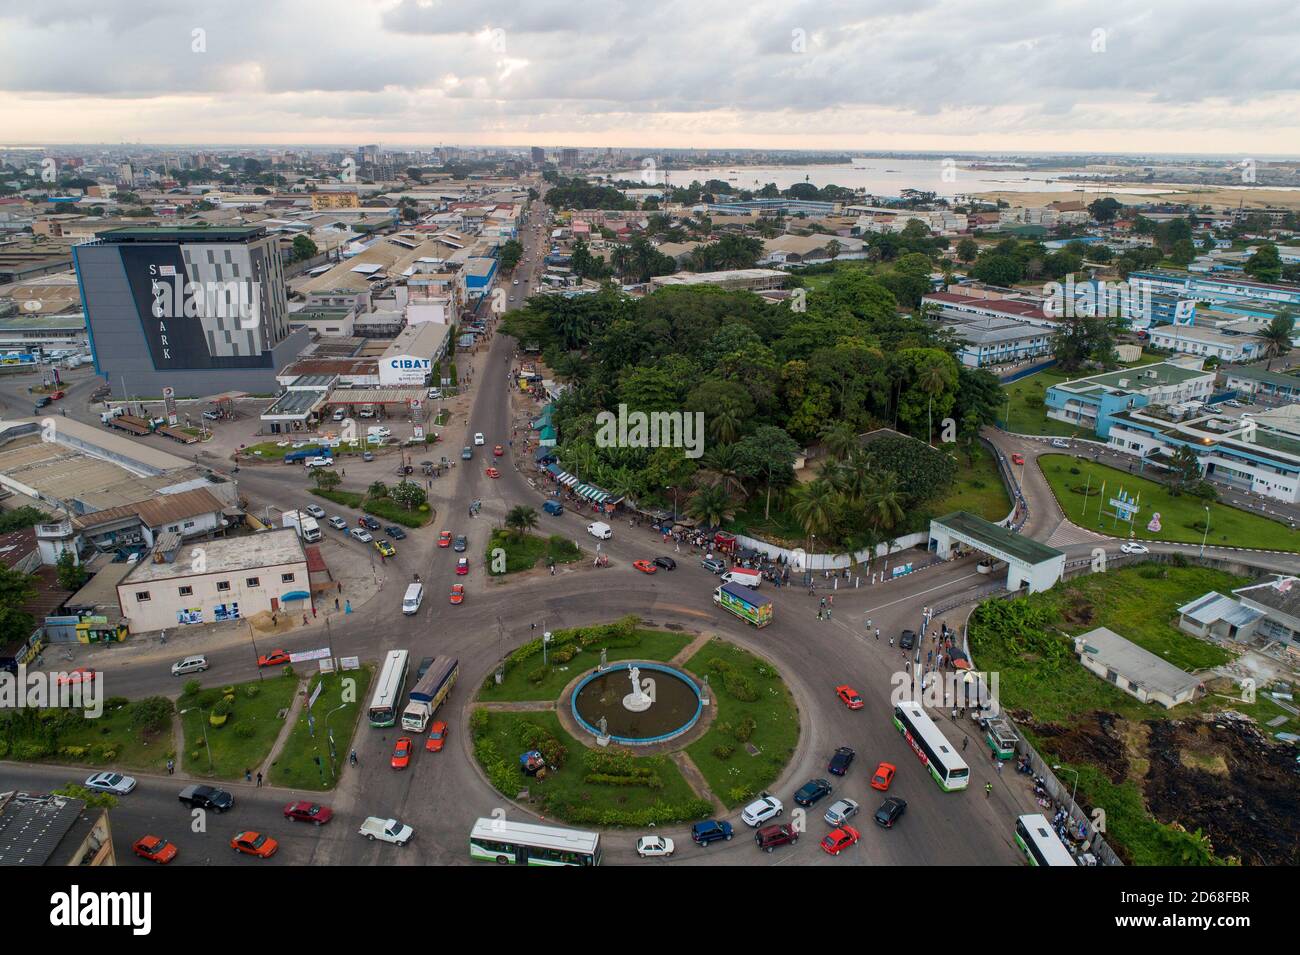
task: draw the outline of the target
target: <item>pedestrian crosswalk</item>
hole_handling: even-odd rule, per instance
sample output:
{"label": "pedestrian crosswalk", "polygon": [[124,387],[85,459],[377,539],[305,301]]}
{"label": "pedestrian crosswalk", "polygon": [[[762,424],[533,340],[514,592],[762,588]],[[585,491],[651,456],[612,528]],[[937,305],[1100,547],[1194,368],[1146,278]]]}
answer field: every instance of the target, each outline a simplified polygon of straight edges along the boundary
{"label": "pedestrian crosswalk", "polygon": [[1062,521],[1045,542],[1050,546],[1059,548],[1070,545],[1099,542],[1107,540],[1105,536],[1085,529],[1066,521]]}

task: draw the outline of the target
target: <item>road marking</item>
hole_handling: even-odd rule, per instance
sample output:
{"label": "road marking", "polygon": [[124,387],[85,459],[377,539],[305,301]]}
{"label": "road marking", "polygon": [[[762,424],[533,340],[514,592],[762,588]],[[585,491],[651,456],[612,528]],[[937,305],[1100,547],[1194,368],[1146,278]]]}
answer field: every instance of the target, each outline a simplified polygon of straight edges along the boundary
{"label": "road marking", "polygon": [[966,579],[984,576],[977,573],[970,573],[954,579],[948,582],[887,603],[866,609],[863,613],[873,613],[900,603],[910,601],[929,593],[939,590],[948,589],[951,585]]}

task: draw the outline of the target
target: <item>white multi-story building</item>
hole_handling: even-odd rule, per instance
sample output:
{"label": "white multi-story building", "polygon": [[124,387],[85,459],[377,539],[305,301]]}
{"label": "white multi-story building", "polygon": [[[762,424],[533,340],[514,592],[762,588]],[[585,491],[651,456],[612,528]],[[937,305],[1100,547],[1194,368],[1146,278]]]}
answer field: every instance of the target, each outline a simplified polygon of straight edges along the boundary
{"label": "white multi-story building", "polygon": [[1178,353],[1197,355],[1204,358],[1216,357],[1225,362],[1239,362],[1248,361],[1262,356],[1264,345],[1262,340],[1252,335],[1235,335],[1193,325],[1178,324],[1160,326],[1150,330],[1150,342],[1154,347]]}

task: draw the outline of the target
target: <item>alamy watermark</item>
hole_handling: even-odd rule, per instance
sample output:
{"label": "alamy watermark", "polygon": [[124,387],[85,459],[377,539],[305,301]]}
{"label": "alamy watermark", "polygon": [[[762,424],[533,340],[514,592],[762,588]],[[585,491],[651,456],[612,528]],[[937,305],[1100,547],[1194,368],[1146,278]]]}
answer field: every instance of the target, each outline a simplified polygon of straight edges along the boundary
{"label": "alamy watermark", "polygon": [[1125,282],[1108,282],[1104,280],[1092,280],[1076,283],[1074,274],[1066,275],[1064,282],[1047,282],[1043,288],[1043,313],[1046,318],[1102,317],[1109,318],[1150,318],[1152,313],[1152,299],[1149,287]]}
{"label": "alamy watermark", "polygon": [[704,451],[704,412],[629,412],[626,404],[620,402],[617,413],[602,411],[596,415],[597,432],[595,438],[597,447],[649,448],[674,447],[685,449],[685,457],[694,459],[702,456]]}
{"label": "alamy watermark", "polygon": [[19,664],[16,672],[0,671],[0,710],[60,708],[65,709],[81,709],[87,719],[96,719],[103,715],[104,707],[103,687],[99,675],[84,671],[29,671],[25,664]]}
{"label": "alamy watermark", "polygon": [[182,281],[174,266],[161,266],[157,275],[151,277],[152,304],[151,313],[156,319],[199,318],[236,318],[241,329],[255,329],[260,323],[261,309],[261,294],[260,281]]}

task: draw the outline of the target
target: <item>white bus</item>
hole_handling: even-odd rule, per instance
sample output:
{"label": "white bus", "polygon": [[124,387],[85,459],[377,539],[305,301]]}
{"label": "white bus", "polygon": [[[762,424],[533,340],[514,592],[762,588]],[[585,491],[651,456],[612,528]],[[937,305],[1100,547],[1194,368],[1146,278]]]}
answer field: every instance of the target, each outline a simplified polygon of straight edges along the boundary
{"label": "white bus", "polygon": [[496,862],[500,864],[520,864],[544,866],[592,866],[601,864],[601,852],[598,833],[527,823],[512,822],[497,818],[479,818],[473,827],[470,838],[470,854],[472,859]]}
{"label": "white bus", "polygon": [[370,725],[377,727],[389,727],[395,725],[406,678],[409,656],[407,650],[394,650],[387,654],[373,695],[368,714]]}
{"label": "white bus", "polygon": [[936,781],[944,791],[954,791],[964,789],[969,785],[969,767],[936,726],[919,703],[904,700],[894,707],[893,723],[904,737],[923,764],[927,766]]}
{"label": "white bus", "polygon": [[1018,817],[1015,829],[1016,842],[1027,857],[1032,866],[1074,866],[1078,864],[1043,814],[1028,814]]}

